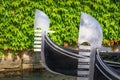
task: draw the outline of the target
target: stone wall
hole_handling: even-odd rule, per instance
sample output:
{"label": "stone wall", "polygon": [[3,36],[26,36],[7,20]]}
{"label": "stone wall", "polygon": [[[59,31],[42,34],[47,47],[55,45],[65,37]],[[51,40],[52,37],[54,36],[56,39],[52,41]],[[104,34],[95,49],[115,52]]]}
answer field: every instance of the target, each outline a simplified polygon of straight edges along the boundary
{"label": "stone wall", "polygon": [[21,55],[13,56],[12,53],[8,53],[8,55],[7,56],[3,55],[2,56],[0,59],[0,74],[2,72],[15,71],[28,70],[29,69],[30,70],[43,68],[43,65],[41,61],[40,53],[36,53],[28,51],[23,51],[22,53],[22,57]]}

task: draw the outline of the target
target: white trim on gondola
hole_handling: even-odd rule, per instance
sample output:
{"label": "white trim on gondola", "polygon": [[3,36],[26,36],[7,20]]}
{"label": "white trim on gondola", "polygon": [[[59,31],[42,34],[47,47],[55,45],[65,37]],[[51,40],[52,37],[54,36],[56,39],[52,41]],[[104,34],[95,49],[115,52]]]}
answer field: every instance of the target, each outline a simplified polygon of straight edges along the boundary
{"label": "white trim on gondola", "polygon": [[42,38],[40,37],[34,37],[34,39],[35,41],[40,40],[42,40]]}
{"label": "white trim on gondola", "polygon": [[101,70],[97,64],[96,65],[96,66],[98,69],[107,79],[112,80],[109,76],[108,76]]}
{"label": "white trim on gondola", "polygon": [[41,52],[41,49],[34,49],[35,52]]}
{"label": "white trim on gondola", "polygon": [[34,45],[34,48],[41,48],[41,45]]}
{"label": "white trim on gondola", "polygon": [[90,65],[86,64],[88,65],[82,64],[84,65],[81,64],[77,66],[79,67],[77,68],[84,69],[89,69],[90,67]]}
{"label": "white trim on gondola", "polygon": [[78,62],[86,62],[84,63],[89,62],[90,62],[90,58],[89,57],[87,58],[79,58]]}
{"label": "white trim on gondola", "polygon": [[91,53],[89,52],[79,52],[79,55],[88,56],[89,57]]}
{"label": "white trim on gondola", "polygon": [[34,44],[41,44],[41,41],[34,41]]}
{"label": "white trim on gondola", "polygon": [[[60,50],[60,53],[64,54],[64,55],[67,55],[70,56],[71,55],[72,58],[74,56],[75,59],[79,59],[77,57],[85,57],[81,55],[76,54],[65,50],[61,48],[52,42],[47,35],[44,36],[46,37],[45,41],[49,44],[49,46],[51,46],[54,50],[59,51]],[[62,51],[66,53],[63,53],[61,51]],[[49,40],[47,41],[47,40]],[[46,40],[47,39],[47,40]],[[48,41],[49,41],[49,42]]]}
{"label": "white trim on gondola", "polygon": [[105,71],[109,73],[109,74],[113,76],[119,80],[120,80],[120,76],[117,74],[115,74],[117,73],[113,71],[108,68],[108,66],[106,66],[106,65],[101,58],[99,52],[98,48],[97,50],[97,56],[96,54],[97,59],[100,64],[104,69]]}
{"label": "white trim on gondola", "polygon": [[34,36],[42,37],[41,36],[43,35],[41,34],[34,34]]}

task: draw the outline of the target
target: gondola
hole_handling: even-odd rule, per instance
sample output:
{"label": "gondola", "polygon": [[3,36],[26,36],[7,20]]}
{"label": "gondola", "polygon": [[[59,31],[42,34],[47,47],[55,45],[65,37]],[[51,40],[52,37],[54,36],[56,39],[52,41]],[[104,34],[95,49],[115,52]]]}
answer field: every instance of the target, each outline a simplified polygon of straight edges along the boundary
{"label": "gondola", "polygon": [[[79,50],[75,50],[71,49],[61,46],[59,46],[52,42],[51,40],[47,35],[46,33],[44,37],[45,38],[44,42],[44,46],[43,50],[44,48],[44,54],[43,52],[42,57],[44,57],[44,60],[43,60],[47,69],[52,72],[55,73],[64,74],[66,75],[77,76],[78,64],[78,60],[81,56],[81,58],[84,57],[79,55]],[[110,68],[110,66],[113,67],[114,70],[116,67],[120,69],[119,66],[120,68],[120,63],[108,61],[104,61],[106,65],[107,64]],[[107,56],[114,55],[112,56],[117,56],[119,55],[120,57],[119,53],[108,52],[104,53],[106,52],[100,52],[98,55],[98,57],[100,57],[101,60],[101,57],[99,56],[106,56],[107,54]],[[86,50],[81,50],[81,52],[83,52]],[[120,71],[119,69],[118,73]]]}
{"label": "gondola", "polygon": [[103,60],[100,55],[100,52],[98,51],[96,51],[95,62],[94,76],[94,80],[120,80],[120,71],[117,70],[111,67],[103,61]]}
{"label": "gondola", "polygon": [[[42,29],[41,34],[42,32],[42,37],[41,54],[42,60],[44,64],[46,69],[52,72],[57,74],[61,74],[73,76],[86,77],[86,75],[78,75],[78,69],[79,59],[86,59],[86,56],[84,55],[80,55],[80,53],[87,52],[91,52],[91,50],[89,49],[85,49],[75,50],[61,46],[57,45],[48,37],[49,19],[43,12],[37,10],[37,12],[35,13],[43,14],[38,17],[37,15],[37,19],[38,18],[42,16],[43,20],[43,21],[41,20],[42,23],[40,24],[39,20],[36,19],[34,28],[36,29],[36,25],[39,26],[41,26]],[[80,34],[82,34],[78,38],[82,40],[78,41],[79,45],[79,47],[81,47],[81,43],[86,42],[88,42],[92,45],[90,46],[94,46],[95,50],[96,52],[94,54],[95,54],[94,59],[95,59],[93,68],[95,69],[91,68],[95,71],[92,72],[93,76],[93,79],[90,80],[120,80],[119,75],[120,72],[115,69],[116,65],[119,66],[119,62],[104,61],[101,57],[102,54],[104,56],[106,54],[111,55],[109,54],[114,54],[116,53],[105,52],[96,51],[97,49],[100,49],[102,40],[102,32],[99,26],[99,30],[95,33],[99,32],[99,34],[95,36],[98,36],[96,37],[89,38],[86,34],[81,33],[83,31],[80,31]],[[82,18],[81,19],[81,25],[79,26],[84,26]],[[96,79],[98,75],[103,76],[99,79]],[[91,54],[93,54],[92,52],[89,56],[87,54],[87,57],[91,59]],[[87,19],[91,19],[91,17],[87,16],[89,17],[84,17]],[[95,24],[91,24],[93,25],[98,25],[98,23],[96,24],[96,22],[95,20]],[[83,14],[85,13],[82,14],[86,16],[88,14]],[[91,26],[90,27],[87,29],[91,29]],[[80,30],[84,29],[85,28],[81,28]],[[119,52],[117,55],[117,56],[119,55],[120,56]],[[96,29],[96,26],[93,28]],[[39,23],[38,25],[36,24]],[[85,22],[84,24],[86,25]],[[94,19],[92,20],[94,21]],[[94,29],[93,31],[95,31]],[[46,19],[48,20],[45,20]],[[46,25],[43,25],[44,24]],[[96,40],[98,41],[95,41]],[[90,71],[91,73],[91,70]],[[107,75],[109,76],[106,76]]]}

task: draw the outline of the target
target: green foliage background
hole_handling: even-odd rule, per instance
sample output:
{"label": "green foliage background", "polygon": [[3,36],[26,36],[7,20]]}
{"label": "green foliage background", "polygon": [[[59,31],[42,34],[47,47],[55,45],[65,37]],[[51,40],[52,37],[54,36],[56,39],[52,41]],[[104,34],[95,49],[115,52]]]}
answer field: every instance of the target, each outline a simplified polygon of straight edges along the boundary
{"label": "green foliage background", "polygon": [[0,49],[3,50],[8,50],[8,49],[16,51],[18,50],[31,49],[33,48],[33,44],[34,30],[33,31],[34,22],[35,10],[37,9],[41,10],[47,14],[49,16],[50,20],[50,29],[55,31],[55,33],[54,34],[50,34],[52,40],[56,42],[57,44],[62,45],[63,45],[64,42],[69,44],[70,45],[75,44],[77,43],[78,33],[80,22],[80,14],[81,12],[85,12],[91,15],[97,19],[101,25],[103,30],[104,40],[102,41],[106,44],[108,41],[109,40],[113,40],[117,42],[119,42],[120,40],[120,35],[119,37],[120,31],[120,1],[118,0],[0,0]]}

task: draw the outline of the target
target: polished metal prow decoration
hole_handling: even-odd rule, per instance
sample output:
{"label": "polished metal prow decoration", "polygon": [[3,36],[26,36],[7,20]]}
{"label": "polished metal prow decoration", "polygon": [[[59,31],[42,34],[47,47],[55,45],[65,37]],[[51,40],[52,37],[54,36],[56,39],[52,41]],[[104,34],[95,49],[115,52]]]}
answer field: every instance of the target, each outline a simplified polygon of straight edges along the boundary
{"label": "polished metal prow decoration", "polygon": [[92,46],[95,47],[101,47],[103,37],[102,30],[100,26],[100,25],[97,20],[88,14],[82,12],[81,14],[80,27],[79,34],[78,43],[79,47],[80,47],[82,43],[87,42]]}
{"label": "polished metal prow decoration", "polygon": [[48,30],[50,25],[50,21],[48,16],[43,12],[37,9],[36,8],[35,16],[34,29],[34,51],[37,52],[41,52],[42,40],[42,33],[46,34],[45,33],[47,34],[49,31],[49,33],[53,33],[55,31],[50,31]]}
{"label": "polished metal prow decoration", "polygon": [[34,30],[34,52],[40,52],[41,54],[42,61],[46,69],[54,73],[56,72],[51,71],[46,65],[44,57],[44,42],[45,38],[44,40],[44,35],[47,35],[47,33],[54,33],[54,31],[51,31],[49,30],[50,22],[49,18],[43,11],[36,9],[35,15]]}
{"label": "polished metal prow decoration", "polygon": [[42,47],[41,49],[42,43],[42,33],[44,32],[48,32],[49,24],[50,26],[50,21],[47,15],[43,12],[39,10],[36,10],[35,15],[34,29],[34,52],[41,52]]}
{"label": "polished metal prow decoration", "polygon": [[36,9],[35,17],[34,28],[35,29],[40,28],[42,28],[40,29],[45,31],[49,29],[50,23],[49,17],[43,12],[39,10]]}
{"label": "polished metal prow decoration", "polygon": [[[93,53],[93,48],[100,48],[102,45],[102,41],[103,37],[102,30],[99,24],[96,19],[91,16],[87,14],[82,12],[81,14],[80,25],[79,36],[78,41],[78,45],[80,49],[87,49],[88,51],[88,49],[91,51],[87,52],[89,51],[85,52],[79,52],[79,55],[81,55],[85,57],[86,58],[79,58],[78,63],[78,75],[77,80],[94,80],[93,75],[94,77],[94,60],[95,62],[94,58],[92,59],[92,55],[93,57],[95,56]],[[87,47],[81,44],[85,42],[86,42],[90,44],[90,46],[87,46]]]}

